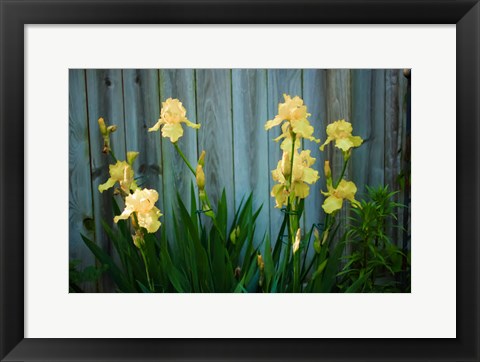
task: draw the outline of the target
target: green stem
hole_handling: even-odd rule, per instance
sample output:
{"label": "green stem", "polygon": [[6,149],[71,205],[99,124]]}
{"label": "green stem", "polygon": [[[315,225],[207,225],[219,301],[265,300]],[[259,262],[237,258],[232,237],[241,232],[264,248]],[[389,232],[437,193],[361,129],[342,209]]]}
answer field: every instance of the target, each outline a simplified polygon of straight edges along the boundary
{"label": "green stem", "polygon": [[337,188],[341,180],[342,180],[346,170],[349,159],[345,159],[344,162],[343,168],[340,176],[337,181],[333,187],[335,189]]}
{"label": "green stem", "polygon": [[154,292],[154,289],[153,284],[150,277],[149,269],[147,259],[145,254],[142,248],[140,249],[145,266],[146,274],[149,286],[151,292]]}
{"label": "green stem", "polygon": [[111,151],[111,148],[109,152],[112,157],[113,157],[115,163],[116,161],[117,163],[117,159],[114,154],[112,150]]}
{"label": "green stem", "polygon": [[196,172],[194,168],[191,165],[183,153],[178,146],[177,142],[173,143],[173,144],[178,153],[186,164],[195,177],[196,177]]}

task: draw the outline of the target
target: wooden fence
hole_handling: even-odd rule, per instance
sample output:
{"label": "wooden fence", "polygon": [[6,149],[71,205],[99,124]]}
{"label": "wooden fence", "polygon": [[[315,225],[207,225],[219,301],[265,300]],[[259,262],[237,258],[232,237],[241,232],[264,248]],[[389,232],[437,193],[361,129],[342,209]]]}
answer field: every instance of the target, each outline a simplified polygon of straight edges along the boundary
{"label": "wooden fence", "polygon": [[[242,198],[250,192],[254,193],[255,206],[264,205],[257,226],[259,233],[267,231],[275,235],[282,218],[282,212],[274,207],[274,200],[269,196],[273,183],[271,173],[281,156],[279,144],[272,141],[279,133],[279,129],[264,131],[264,123],[276,115],[283,93],[301,96],[307,106],[316,137],[324,141],[326,124],[343,118],[353,124],[354,134],[364,138],[364,144],[354,151],[346,175],[358,185],[358,199],[364,192],[364,185],[376,186],[386,184],[393,190],[399,189],[398,178],[402,171],[403,160],[407,152],[407,80],[400,69],[353,70],[281,69],[258,70],[252,69],[179,69],[173,70],[127,69],[89,70],[73,69],[69,72],[69,240],[70,259],[80,259],[83,266],[93,264],[93,256],[83,243],[80,234],[86,235],[108,251],[111,247],[102,228],[100,219],[112,224],[111,192],[98,193],[98,185],[107,181],[109,158],[102,153],[102,141],[97,122],[99,116],[119,128],[112,136],[112,148],[119,159],[124,159],[127,150],[141,152],[134,165],[135,175],[140,177],[144,185],[158,190],[160,195],[159,206],[164,215],[161,220],[164,227],[171,230],[172,216],[177,191],[189,203],[191,176],[168,139],[162,139],[159,132],[148,133],[147,129],[155,124],[159,117],[161,102],[170,97],[178,98],[184,103],[190,121],[202,124],[198,132],[187,127],[178,144],[194,165],[202,149],[206,151],[205,171],[209,196],[214,205],[225,187],[230,218]],[[305,141],[305,148],[311,149],[321,178],[312,188],[305,204],[306,216],[305,225],[320,222],[323,214],[321,207],[323,200],[320,190],[324,190],[323,161],[329,158],[337,175],[341,166],[341,154],[330,147],[321,153],[316,144]]]}

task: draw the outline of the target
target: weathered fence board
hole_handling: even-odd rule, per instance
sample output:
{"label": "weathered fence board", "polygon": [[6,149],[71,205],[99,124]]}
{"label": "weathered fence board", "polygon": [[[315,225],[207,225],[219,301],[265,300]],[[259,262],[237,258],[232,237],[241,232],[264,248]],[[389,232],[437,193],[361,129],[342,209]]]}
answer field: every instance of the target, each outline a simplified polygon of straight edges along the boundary
{"label": "weathered fence board", "polygon": [[[102,153],[103,142],[98,125],[98,119],[102,116],[108,125],[116,124],[118,130],[111,135],[111,148],[117,158],[122,160],[126,159],[125,144],[125,130],[123,100],[122,70],[87,70],[87,90],[89,126],[92,184],[92,191],[95,228],[95,242],[113,255],[114,251],[101,224],[101,220],[113,225],[113,212],[111,206],[112,189],[102,193],[98,192],[98,186],[106,181],[109,177],[109,164],[114,163],[108,155]],[[109,285],[103,286],[109,291]]]}
{"label": "weathered fence board", "polygon": [[[177,193],[182,196],[182,199],[186,206],[190,205],[191,198],[190,185],[196,181],[190,171],[176,151],[173,145],[168,138],[164,138],[162,144],[163,168],[163,182],[164,214],[163,218],[167,229],[167,236],[171,242],[174,234],[173,225],[173,221],[174,215],[179,215],[176,197]],[[179,70],[160,70],[160,93],[162,102],[169,98],[175,98],[180,99],[187,112],[187,117],[192,123],[197,123],[196,111],[195,88],[195,79],[194,70],[191,69]],[[184,126],[184,131],[183,136],[179,139],[178,144],[184,154],[195,168],[198,157],[197,150],[197,130]],[[201,127],[204,127],[203,121],[200,121]],[[159,133],[155,133],[156,137],[160,137]]]}
{"label": "weathered fence board", "polygon": [[[400,161],[399,152],[401,145],[398,141],[399,126],[401,125],[400,116],[399,83],[399,75],[400,71],[397,69],[386,70],[385,77],[385,151],[384,167],[385,173],[385,183],[389,185],[391,190],[398,190],[398,176],[400,172]],[[393,242],[397,242],[397,237],[395,233]],[[396,199],[398,202],[398,194]]]}
{"label": "weathered fence board", "polygon": [[[268,78],[267,85],[267,100],[268,120],[273,119],[278,113],[278,104],[284,102],[283,93],[292,96],[302,96],[302,83],[301,70],[297,69],[269,69],[267,74]],[[280,148],[280,143],[273,142],[273,139],[277,137],[281,134],[281,127],[274,127],[268,131],[268,145],[269,171],[273,170],[276,169],[278,161],[282,159],[282,152]],[[283,219],[283,214],[279,209],[275,208],[275,201],[271,198],[269,203],[270,209],[270,233],[272,240],[275,240],[279,229]],[[269,189],[270,191],[275,183],[271,176],[271,172],[269,172]]]}
{"label": "weathered fence board", "polygon": [[[126,151],[140,151],[140,156],[133,165],[140,184],[157,189],[160,195],[159,206],[164,215],[161,220],[169,238],[173,237],[172,225],[178,192],[186,204],[190,204],[190,185],[194,178],[179,156],[168,138],[162,138],[160,132],[148,133],[147,129],[155,124],[160,114],[161,102],[171,97],[180,99],[187,111],[188,120],[202,125],[198,131],[184,126],[184,133],[178,144],[195,168],[201,150],[207,151],[205,167],[207,189],[213,205],[217,203],[224,187],[227,195],[230,221],[242,197],[253,191],[255,207],[264,205],[257,224],[257,236],[261,237],[266,229],[275,240],[283,215],[269,194],[273,184],[271,173],[281,158],[280,144],[271,141],[281,133],[280,126],[265,132],[264,123],[276,115],[284,93],[302,97],[311,115],[310,120],[315,129],[315,136],[324,142],[326,138],[325,128],[329,123],[342,119],[352,122],[355,135],[364,137],[364,145],[354,151],[346,176],[357,184],[359,200],[364,194],[364,185],[379,186],[387,183],[391,190],[399,188],[398,177],[402,168],[402,152],[406,146],[405,135],[406,119],[405,96],[407,84],[401,70],[361,70],[273,69],[267,70],[243,69],[227,70],[201,69],[129,70],[75,70],[70,72],[70,147],[69,152],[70,190],[70,258],[80,258],[86,266],[94,261],[78,235],[82,232],[111,253],[112,248],[103,231],[100,219],[112,225],[111,192],[98,193],[98,185],[107,181],[111,158],[102,153],[102,141],[97,122],[100,116],[108,123],[117,125],[118,129],[112,136],[112,148],[119,160],[125,159]],[[325,158],[330,160],[335,177],[339,176],[342,166],[342,153],[331,145],[321,152],[318,144],[304,140],[304,145],[316,159],[314,166],[321,178],[311,189],[305,204],[305,216],[302,225],[306,231],[314,223],[324,223],[324,214],[321,206],[325,197],[319,191],[326,189],[323,165]],[[349,205],[345,204],[340,216],[347,216]]]}
{"label": "weathered fence board", "polygon": [[[161,138],[158,133],[152,134],[147,134],[148,128],[155,124],[158,118],[160,113],[158,81],[158,71],[154,70],[136,69],[123,70],[123,77],[125,120],[126,146],[126,151],[133,151],[140,152],[133,165],[136,181],[139,186],[157,190],[162,190]],[[157,205],[163,211],[163,197],[160,197]]]}
{"label": "weathered fence board", "polygon": [[[326,70],[309,69],[303,71],[303,98],[310,116],[310,124],[315,128],[314,136],[324,142],[326,138],[325,133],[327,122],[326,79]],[[320,178],[315,185],[310,187],[310,193],[305,202],[305,228],[308,232],[313,224],[324,223],[324,214],[321,206],[323,202],[324,197],[319,190],[326,191],[324,169],[325,154],[319,150],[320,144],[308,141],[304,141],[304,149],[311,149],[311,154],[316,160],[313,166],[319,173]]]}
{"label": "weathered fence board", "polygon": [[199,150],[206,149],[205,161],[206,189],[212,205],[216,205],[220,198],[223,189],[225,189],[228,206],[228,219],[230,223],[233,218],[235,208],[234,195],[233,137],[232,130],[232,108],[231,71],[224,69],[219,70],[207,69],[196,70],[196,84],[197,118],[202,125],[198,132],[198,138]]}
{"label": "weathered fence board", "polygon": [[256,237],[261,239],[269,226],[269,206],[270,202],[268,181],[269,177],[268,158],[268,134],[264,129],[264,125],[267,118],[267,101],[266,70],[256,70],[252,69],[246,70],[234,69],[232,74],[233,104],[234,155],[235,175],[235,198],[237,206],[244,197],[253,192],[254,210],[262,206],[262,210],[257,224]]}
{"label": "weathered fence board", "polygon": [[[69,253],[70,259],[77,260],[81,262],[78,266],[80,270],[91,265],[95,265],[95,261],[93,255],[85,245],[81,237],[81,233],[92,240],[94,237],[94,231],[90,167],[89,163],[90,157],[89,150],[88,125],[86,91],[85,84],[85,70],[71,69],[69,72],[69,211]],[[87,291],[93,291],[88,283],[81,286]]]}

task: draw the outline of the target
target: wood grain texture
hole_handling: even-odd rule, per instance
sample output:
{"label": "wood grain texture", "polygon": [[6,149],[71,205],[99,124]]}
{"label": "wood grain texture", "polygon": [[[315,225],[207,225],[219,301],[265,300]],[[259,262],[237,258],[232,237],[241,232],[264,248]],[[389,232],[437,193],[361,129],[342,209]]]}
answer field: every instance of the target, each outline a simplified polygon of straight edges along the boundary
{"label": "wood grain texture", "polygon": [[[91,239],[94,239],[94,222],[93,218],[89,144],[88,131],[88,123],[86,98],[85,75],[85,71],[78,69],[70,69],[69,72],[69,256],[70,260],[78,260],[81,262],[78,266],[80,271],[88,266],[95,265],[95,260],[93,255],[83,242],[81,234]],[[91,292],[95,291],[95,286],[90,283],[86,283],[80,286],[84,291]]]}
{"label": "wood grain texture", "polygon": [[381,69],[374,70],[354,70],[352,82],[352,98],[353,102],[352,109],[352,114],[355,133],[364,138],[364,143],[354,151],[352,158],[352,177],[357,185],[359,198],[364,197],[366,193],[365,184],[374,187],[383,186],[384,182],[385,134],[385,70]]}
{"label": "wood grain texture", "polygon": [[[308,110],[311,115],[309,119],[311,124],[315,128],[314,136],[324,142],[326,138],[325,131],[327,124],[327,108],[326,85],[326,70],[309,69],[303,71],[303,98]],[[325,159],[325,153],[319,150],[319,144],[308,141],[304,141],[304,148],[311,150],[311,156],[317,159],[312,167],[319,172],[320,179],[311,187],[310,194],[305,202],[305,229],[309,230],[314,223],[324,223],[325,215],[321,206],[325,197],[321,194],[320,190],[326,191],[325,179],[324,174],[323,167]]]}
{"label": "wood grain texture", "polygon": [[[159,96],[158,70],[140,69],[129,69],[123,71],[124,105],[125,117],[126,151],[133,151],[140,152],[133,165],[136,181],[138,186],[157,190],[159,194],[163,195],[162,169],[161,152],[161,138],[158,133],[148,133],[148,128],[152,126],[156,123],[160,113]],[[164,212],[163,197],[161,195],[159,199],[156,205]]]}
{"label": "wood grain texture", "polygon": [[[385,71],[385,158],[384,162],[385,178],[385,182],[389,187],[390,190],[398,190],[398,181],[397,179],[400,172],[401,143],[399,145],[400,119],[400,101],[399,82],[400,70],[396,69],[390,69]],[[396,244],[398,240],[397,235],[395,233],[393,240]],[[395,200],[398,201],[398,194]],[[392,233],[391,228],[388,233]]]}
{"label": "wood grain texture", "polygon": [[[163,192],[165,214],[164,219],[168,239],[173,242],[173,216],[179,214],[177,211],[178,207],[176,199],[176,192],[180,194],[185,205],[190,205],[190,188],[192,181],[195,185],[195,180],[190,171],[176,151],[168,138],[162,138],[163,179]],[[181,69],[176,70],[160,70],[160,93],[162,102],[169,98],[176,98],[181,101],[187,112],[187,118],[192,122],[197,123],[196,111],[195,88],[195,81],[194,70],[190,69]],[[195,167],[198,159],[197,146],[197,136],[199,131],[188,127],[184,126],[184,133],[178,142],[179,147],[193,166]],[[201,121],[201,127],[204,127]],[[159,133],[156,134],[160,137]]]}
{"label": "wood grain texture", "polygon": [[197,119],[202,125],[198,133],[198,151],[206,150],[205,165],[204,169],[206,177],[206,191],[214,208],[221,196],[224,187],[228,205],[228,224],[232,221],[235,208],[234,195],[234,167],[233,163],[234,157],[232,125],[232,106],[231,71],[227,69],[202,69],[196,71],[196,85]]}
{"label": "wood grain texture", "polygon": [[[125,129],[123,99],[122,70],[87,70],[87,90],[89,125],[90,151],[91,159],[92,191],[95,227],[95,240],[98,245],[115,257],[114,249],[102,227],[101,220],[111,225],[113,224],[113,212],[111,204],[112,188],[102,193],[98,192],[98,186],[106,181],[109,176],[109,164],[114,163],[111,157],[102,152],[103,142],[98,125],[98,118],[103,117],[107,125],[116,125],[118,130],[111,135],[111,148],[118,160],[126,159],[125,142]],[[111,291],[111,285],[106,278],[105,291]]]}
{"label": "wood grain texture", "polygon": [[[301,70],[297,69],[269,69],[267,73],[267,103],[268,118],[266,121],[274,118],[278,113],[278,104],[284,102],[283,93],[292,96],[290,97],[298,96],[302,97],[302,77]],[[277,137],[281,134],[281,128],[280,126],[272,128],[268,132],[268,143],[269,189],[270,191],[275,183],[272,178],[271,171],[276,169],[278,161],[282,159],[282,154],[279,143],[274,142],[273,139]],[[277,208],[275,208],[275,200],[270,196],[269,208],[270,210],[270,233],[272,240],[276,240],[283,218],[283,213]]]}
{"label": "wood grain texture", "polygon": [[262,211],[257,220],[256,243],[260,242],[269,225],[269,207],[270,199],[269,195],[268,142],[268,135],[264,128],[264,124],[267,118],[267,101],[266,70],[258,70],[250,69],[246,70],[237,69],[232,70],[233,108],[234,157],[235,173],[235,202],[236,206],[253,191],[254,210],[262,206]]}
{"label": "wood grain texture", "polygon": [[[331,123],[343,119],[352,123],[351,111],[351,70],[345,69],[336,69],[334,70],[327,70],[327,114],[328,122]],[[327,157],[330,161],[334,183],[339,178],[343,167],[343,157],[342,152],[338,148],[334,147],[334,141],[325,148]],[[340,220],[340,225],[337,234],[337,239],[341,237],[345,231],[346,221],[350,211],[350,206],[348,202],[344,202],[342,209],[337,214],[337,220]],[[350,161],[344,175],[345,179],[350,180],[352,163]],[[355,124],[353,124],[353,133],[355,136]]]}

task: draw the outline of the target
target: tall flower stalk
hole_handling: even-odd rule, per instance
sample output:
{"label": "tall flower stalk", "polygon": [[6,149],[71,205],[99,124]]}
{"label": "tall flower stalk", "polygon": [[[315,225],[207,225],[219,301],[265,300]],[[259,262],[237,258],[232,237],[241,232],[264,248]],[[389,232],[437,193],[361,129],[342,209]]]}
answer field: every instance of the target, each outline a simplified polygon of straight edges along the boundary
{"label": "tall flower stalk", "polygon": [[196,181],[199,193],[199,197],[203,212],[214,220],[215,215],[211,207],[205,188],[205,175],[203,171],[205,152],[204,150],[200,157],[196,168],[194,168],[181,149],[178,144],[178,140],[183,136],[183,130],[182,123],[193,129],[199,129],[201,125],[189,121],[186,115],[187,113],[181,102],[177,99],[168,98],[165,102],[162,102],[162,107],[159,121],[153,127],[149,128],[149,133],[161,129],[162,137],[169,138],[176,151],[192,174]]}
{"label": "tall flower stalk", "polygon": [[130,220],[134,233],[132,237],[134,245],[139,249],[143,260],[149,289],[153,293],[155,290],[155,286],[150,275],[149,266],[145,251],[145,234],[157,232],[161,225],[159,219],[162,215],[161,211],[155,206],[159,196],[157,191],[152,189],[139,188],[134,178],[133,163],[138,156],[138,152],[127,152],[127,161],[118,161],[112,151],[110,145],[110,134],[116,130],[116,126],[106,126],[102,117],[98,121],[104,144],[103,152],[111,155],[116,163],[109,166],[109,170],[110,178],[104,183],[98,186],[98,190],[102,193],[118,184],[117,194],[120,194],[125,204],[125,208],[121,214],[114,217],[115,224],[120,220]]}
{"label": "tall flower stalk", "polygon": [[[265,131],[281,124],[282,134],[274,140],[277,142],[283,140],[280,147],[283,151],[282,160],[279,161],[276,169],[272,171],[272,178],[278,183],[272,187],[271,195],[276,201],[275,207],[280,208],[284,211],[288,226],[288,240],[292,246],[294,275],[293,276],[293,292],[301,292],[300,279],[300,261],[299,252],[301,240],[301,233],[300,224],[301,212],[298,208],[299,201],[305,199],[309,193],[309,185],[314,183],[319,179],[318,172],[310,167],[316,160],[310,156],[310,150],[298,152],[301,147],[302,138],[320,143],[313,135],[314,129],[308,121],[309,114],[301,98],[297,96],[293,97],[284,94],[285,103],[280,103],[278,107],[278,113],[273,119],[266,122]],[[286,264],[290,258],[290,248],[286,248],[284,255],[284,263]]]}

